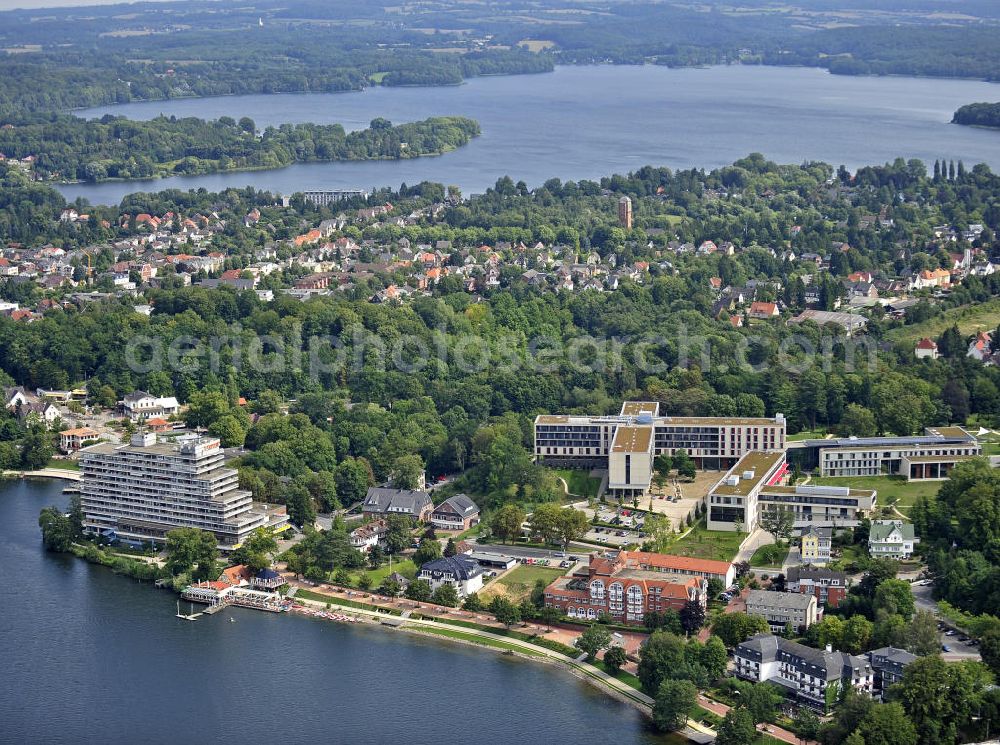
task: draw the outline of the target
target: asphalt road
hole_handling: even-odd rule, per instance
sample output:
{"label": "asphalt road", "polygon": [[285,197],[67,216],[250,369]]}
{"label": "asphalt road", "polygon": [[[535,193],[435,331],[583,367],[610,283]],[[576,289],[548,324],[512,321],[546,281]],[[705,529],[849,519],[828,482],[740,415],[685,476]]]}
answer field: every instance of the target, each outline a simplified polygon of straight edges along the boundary
{"label": "asphalt road", "polygon": [[[955,661],[968,659],[981,660],[981,656],[975,647],[970,647],[958,640],[958,635],[948,637],[943,631],[940,635],[940,641],[942,645],[947,645],[951,651],[941,653],[944,659]],[[915,604],[918,609],[931,612],[937,618],[948,624],[946,620],[942,619],[935,603],[931,596],[931,585],[922,586],[914,583],[911,587],[915,600]],[[900,575],[901,579],[912,579],[916,575],[909,573]]]}

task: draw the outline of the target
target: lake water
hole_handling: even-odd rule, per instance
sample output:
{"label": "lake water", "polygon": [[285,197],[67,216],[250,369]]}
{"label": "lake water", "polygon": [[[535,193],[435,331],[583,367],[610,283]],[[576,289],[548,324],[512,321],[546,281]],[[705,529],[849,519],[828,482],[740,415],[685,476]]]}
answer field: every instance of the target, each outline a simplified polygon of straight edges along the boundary
{"label": "lake water", "polygon": [[479,649],[378,628],[345,626],[298,616],[234,609],[235,624],[224,614],[189,622],[174,618],[176,596],[65,555],[53,555],[42,550],[36,518],[42,506],[67,503],[58,482],[0,481],[0,562],[5,600],[0,618],[0,647],[3,651],[3,673],[0,677],[0,743],[25,743],[313,743],[438,745],[445,743],[486,745],[536,741],[556,745],[593,741],[651,745],[665,741],[648,731],[640,715],[559,669]]}
{"label": "lake water", "polygon": [[286,194],[307,189],[367,188],[428,180],[461,186],[465,194],[481,192],[505,174],[536,187],[549,178],[582,179],[626,172],[647,164],[675,168],[715,168],[756,151],[784,164],[818,160],[855,167],[905,158],[965,160],[967,167],[982,161],[1000,170],[1000,132],[949,124],[954,109],[969,102],[1000,100],[1000,85],[974,81],[923,78],[835,76],[819,69],[737,66],[677,70],[653,66],[560,67],[548,74],[475,78],[460,86],[428,88],[374,88],[350,93],[227,97],[138,103],[80,111],[80,116],[95,117],[109,112],[143,120],[162,114],[209,118],[250,116],[259,127],[286,122],[342,123],[347,129],[363,128],[376,116],[399,123],[440,115],[462,115],[479,120],[484,134],[468,145],[444,156],[401,161],[300,164],[277,170],[58,187],[70,200],[80,195],[95,203],[116,203],[129,192],[170,188],[218,190],[249,185]]}

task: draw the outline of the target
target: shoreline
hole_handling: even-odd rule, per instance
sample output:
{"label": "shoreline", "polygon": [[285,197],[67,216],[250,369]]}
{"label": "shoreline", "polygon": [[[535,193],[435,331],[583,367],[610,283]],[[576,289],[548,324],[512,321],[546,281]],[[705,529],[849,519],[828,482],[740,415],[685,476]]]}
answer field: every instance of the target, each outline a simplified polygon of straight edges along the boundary
{"label": "shoreline", "polygon": [[[603,680],[588,673],[581,663],[544,654],[533,654],[515,649],[503,649],[460,635],[464,629],[444,629],[450,634],[443,634],[409,623],[407,619],[396,616],[386,616],[399,620],[398,624],[380,623],[376,615],[361,613],[368,617],[356,617],[352,620],[325,618],[308,613],[301,614],[319,620],[340,623],[356,623],[408,633],[416,636],[439,641],[461,644],[491,651],[503,656],[509,656],[530,662],[538,662],[556,667],[611,698],[636,710],[649,722],[652,718],[651,707],[626,693],[605,684]],[[685,729],[663,734],[680,738],[692,743],[707,743],[714,740],[715,733],[707,728],[700,729],[693,727],[690,720]],[[296,602],[326,611],[326,604],[316,600],[293,598]],[[330,606],[337,605],[331,601]]]}
{"label": "shoreline", "polygon": [[35,478],[44,479],[54,479],[74,482],[78,482],[82,480],[82,474],[78,471],[66,469],[44,468],[35,471],[7,470],[0,472],[0,479],[31,479]]}
{"label": "shoreline", "polygon": [[346,610],[336,614],[333,608],[339,604],[332,601],[327,604],[311,599],[293,597],[293,602],[316,610],[342,616],[342,618],[328,618],[309,612],[297,611],[293,605],[291,611],[316,620],[349,624],[358,623],[374,627],[403,631],[427,638],[463,644],[530,661],[542,662],[560,667],[579,679],[590,683],[593,687],[634,708],[649,718],[652,709],[628,695],[603,684],[568,662],[557,658],[542,654],[533,654],[515,649],[503,649],[462,636],[463,632],[471,636],[472,629],[455,628],[442,630],[450,632],[448,635],[437,633],[412,623],[411,619],[395,616],[385,615],[399,622],[391,624],[382,623],[376,615],[356,609],[357,613],[352,615],[348,606],[338,606]]}

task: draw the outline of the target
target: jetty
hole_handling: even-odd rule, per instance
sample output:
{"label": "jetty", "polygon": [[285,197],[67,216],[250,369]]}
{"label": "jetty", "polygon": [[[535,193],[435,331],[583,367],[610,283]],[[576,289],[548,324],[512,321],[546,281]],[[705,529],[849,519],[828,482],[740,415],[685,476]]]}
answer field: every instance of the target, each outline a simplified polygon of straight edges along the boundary
{"label": "jetty", "polygon": [[271,612],[286,612],[291,609],[292,601],[277,594],[239,587],[231,586],[218,582],[207,582],[189,586],[181,592],[181,598],[190,602],[204,604],[209,606],[202,614],[213,615],[228,606],[236,606]]}

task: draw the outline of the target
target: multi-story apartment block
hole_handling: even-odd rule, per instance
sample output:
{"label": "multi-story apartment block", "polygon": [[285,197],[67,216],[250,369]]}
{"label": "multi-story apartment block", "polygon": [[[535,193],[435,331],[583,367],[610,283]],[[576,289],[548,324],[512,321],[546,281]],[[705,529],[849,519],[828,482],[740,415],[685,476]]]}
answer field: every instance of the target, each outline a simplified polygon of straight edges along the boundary
{"label": "multi-story apartment block", "polygon": [[917,659],[917,656],[907,651],[890,646],[870,651],[866,653],[874,673],[873,689],[872,694],[875,698],[883,698],[886,692],[892,685],[901,681],[906,667]]}
{"label": "multi-story apartment block", "polygon": [[733,654],[737,677],[756,682],[767,682],[780,686],[790,698],[822,712],[830,711],[842,692],[848,685],[861,692],[871,693],[873,688],[873,670],[867,659],[833,650],[829,646],[824,650],[813,649],[793,641],[767,634],[760,634],[737,646]]}
{"label": "multi-story apartment block", "polygon": [[684,417],[659,416],[659,402],[624,402],[620,414],[604,416],[540,415],[535,420],[535,453],[539,460],[561,463],[607,467],[612,476],[608,486],[612,492],[630,495],[648,487],[652,474],[652,459],[663,453],[673,454],[682,448],[702,468],[719,468],[730,465],[752,450],[780,452],[785,448],[785,419],[780,414],[772,418]]}
{"label": "multi-story apartment block", "polygon": [[250,492],[239,489],[237,470],[224,467],[224,455],[218,439],[190,436],[159,442],[155,434],[135,434],[128,445],[99,444],[84,451],[80,460],[82,476],[80,488],[85,530],[131,542],[164,543],[168,532],[176,528],[193,527],[214,533],[221,549],[228,550],[237,546],[255,529],[266,526],[281,528],[288,524],[285,510],[252,502]]}
{"label": "multi-story apartment block", "polygon": [[800,530],[800,556],[803,564],[825,564],[831,560],[832,542],[832,526],[807,525]]}
{"label": "multi-story apartment block", "polygon": [[927,428],[923,436],[905,437],[850,438],[805,441],[802,445],[804,450],[815,450],[821,477],[897,475],[905,477],[909,481],[946,479],[950,471],[956,464],[982,454],[982,449],[976,438],[962,427],[947,427]]}
{"label": "multi-story apartment block", "polygon": [[846,573],[819,567],[801,566],[789,568],[786,575],[786,589],[790,592],[814,595],[821,606],[835,608],[846,597],[848,590],[848,582]]}
{"label": "multi-story apartment block", "polygon": [[820,620],[822,613],[815,596],[808,594],[762,590],[751,590],[746,600],[746,614],[765,617],[773,632],[783,632],[789,624],[794,631],[801,633]]}
{"label": "multi-story apartment block", "polygon": [[751,532],[758,527],[761,514],[765,511],[784,509],[793,511],[795,525],[823,524],[851,526],[870,512],[876,503],[877,491],[828,486],[789,486],[782,483],[789,471],[783,452],[752,451],[743,456],[710,491],[707,497],[708,529]]}
{"label": "multi-story apartment block", "polygon": [[732,578],[734,570],[730,563],[639,552],[618,551],[600,555],[592,553],[587,571],[559,578],[545,589],[545,606],[560,609],[573,618],[595,619],[605,613],[617,622],[637,625],[642,623],[645,613],[678,610],[691,600],[705,605],[707,598],[707,582],[709,578]]}
{"label": "multi-story apartment block", "polygon": [[905,523],[901,520],[880,520],[872,522],[870,530],[868,546],[869,554],[874,558],[908,559],[912,555],[915,545],[920,540],[915,537],[913,523]]}
{"label": "multi-story apartment block", "polygon": [[361,190],[316,190],[302,192],[305,200],[317,206],[328,206],[351,199],[358,198],[367,199],[369,195],[368,192]]}

